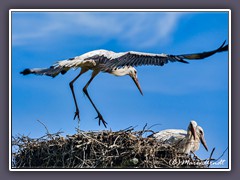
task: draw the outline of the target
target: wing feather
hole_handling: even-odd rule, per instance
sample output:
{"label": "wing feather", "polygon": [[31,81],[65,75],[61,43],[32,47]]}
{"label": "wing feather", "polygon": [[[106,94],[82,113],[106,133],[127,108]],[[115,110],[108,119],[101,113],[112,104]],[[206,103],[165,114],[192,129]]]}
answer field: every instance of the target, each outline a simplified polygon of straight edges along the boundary
{"label": "wing feather", "polygon": [[135,52],[131,51],[124,53],[120,57],[114,58],[109,61],[106,62],[105,67],[108,68],[117,68],[125,66],[134,66],[151,65],[162,66],[168,63],[169,62],[174,62],[189,63],[189,62],[185,60],[200,60],[208,57],[213,55],[214,54],[219,52],[228,51],[228,45],[225,45],[225,40],[222,45],[218,48],[214,50],[200,53],[185,54],[179,55],[156,54],[149,53]]}

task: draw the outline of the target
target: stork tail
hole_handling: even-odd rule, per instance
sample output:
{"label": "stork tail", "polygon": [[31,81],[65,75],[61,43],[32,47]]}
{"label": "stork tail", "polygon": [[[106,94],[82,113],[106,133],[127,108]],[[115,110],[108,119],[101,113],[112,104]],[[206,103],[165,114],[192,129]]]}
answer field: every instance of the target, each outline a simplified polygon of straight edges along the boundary
{"label": "stork tail", "polygon": [[19,73],[25,75],[32,74],[41,75],[45,75],[53,77],[57,76],[59,73],[64,74],[70,69],[68,68],[56,67],[52,66],[48,68],[36,68],[30,69],[28,68],[24,70],[21,72]]}
{"label": "stork tail", "polygon": [[28,68],[26,69],[21,72],[20,73],[20,74],[27,75],[32,73],[31,69]]}
{"label": "stork tail", "polygon": [[19,73],[25,75],[31,74],[40,75],[45,75],[53,77],[57,76],[59,73],[64,74],[71,68],[77,68],[79,63],[80,65],[82,61],[76,60],[77,61],[71,60],[62,60],[64,61],[59,61],[53,65],[48,68],[36,68],[30,69],[28,68],[23,70],[23,71]]}

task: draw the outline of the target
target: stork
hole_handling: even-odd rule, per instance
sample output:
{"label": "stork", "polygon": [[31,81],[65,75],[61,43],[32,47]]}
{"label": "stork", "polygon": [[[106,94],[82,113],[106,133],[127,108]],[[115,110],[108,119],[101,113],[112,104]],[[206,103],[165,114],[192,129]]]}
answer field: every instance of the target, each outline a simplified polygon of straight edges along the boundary
{"label": "stork", "polygon": [[133,66],[149,65],[162,66],[170,62],[174,62],[189,63],[185,60],[198,60],[206,58],[216,53],[226,51],[228,50],[228,45],[225,45],[225,40],[224,43],[218,48],[214,50],[200,53],[186,54],[179,55],[157,54],[131,51],[125,52],[116,53],[112,51],[104,50],[97,50],[91,51],[76,57],[65,60],[59,61],[54,64],[48,68],[40,68],[26,69],[19,73],[25,75],[32,74],[41,75],[45,75],[53,77],[57,76],[59,73],[64,74],[70,69],[72,68],[74,69],[81,68],[80,72],[69,84],[74,101],[76,109],[74,119],[77,117],[80,122],[80,115],[77,101],[75,96],[73,84],[81,75],[85,73],[89,70],[93,70],[91,77],[84,87],[83,90],[89,100],[97,113],[97,117],[95,119],[99,119],[99,126],[101,121],[105,127],[107,123],[99,111],[90,97],[87,90],[88,87],[94,78],[101,72],[105,73],[109,73],[116,76],[120,76],[129,75],[133,80],[141,94],[143,95],[143,93],[137,78],[137,71]]}
{"label": "stork", "polygon": [[197,125],[196,121],[191,121],[189,124],[187,131],[180,129],[167,129],[159,132],[152,135],[150,135],[154,137],[160,142],[168,144],[177,148],[180,153],[184,153],[189,154],[190,152],[194,152],[198,150],[201,142],[205,149],[208,151],[208,149],[204,135],[204,133],[203,128]]}

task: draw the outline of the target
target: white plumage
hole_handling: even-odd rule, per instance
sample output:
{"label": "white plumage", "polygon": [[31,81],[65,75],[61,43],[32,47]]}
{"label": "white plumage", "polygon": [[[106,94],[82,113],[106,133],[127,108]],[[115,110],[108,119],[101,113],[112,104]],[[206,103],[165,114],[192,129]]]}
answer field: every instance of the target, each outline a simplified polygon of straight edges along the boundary
{"label": "white plumage", "polygon": [[186,130],[178,129],[167,129],[159,132],[153,135],[157,140],[163,143],[168,144],[177,148],[180,153],[185,153],[189,154],[191,151],[194,152],[198,150],[200,145],[200,141],[202,143],[206,150],[208,150],[204,136],[204,132],[202,128],[200,126],[199,127],[195,121],[191,121],[188,127],[187,132]]}
{"label": "white plumage", "polygon": [[196,60],[203,59],[212,55],[219,52],[227,51],[229,46],[223,43],[220,47],[214,50],[200,53],[187,54],[179,55],[155,54],[151,53],[139,52],[132,51],[116,53],[112,51],[104,50],[97,50],[91,51],[76,57],[65,60],[59,61],[54,64],[48,68],[40,68],[26,69],[20,73],[24,75],[32,74],[41,75],[45,75],[53,77],[57,76],[59,73],[64,74],[70,69],[72,68],[74,69],[81,68],[80,73],[69,83],[73,97],[76,109],[74,119],[77,117],[80,120],[79,110],[74,91],[73,83],[83,74],[89,70],[93,71],[92,75],[90,79],[84,87],[83,91],[86,95],[90,101],[96,111],[98,115],[99,123],[102,122],[106,128],[106,122],[103,118],[101,114],[91,99],[88,93],[87,89],[89,85],[96,75],[100,72],[110,73],[114,75],[119,76],[129,75],[133,80],[139,90],[141,94],[143,94],[137,77],[137,70],[132,66],[151,65],[162,66],[170,62],[174,62],[189,63],[184,60]]}

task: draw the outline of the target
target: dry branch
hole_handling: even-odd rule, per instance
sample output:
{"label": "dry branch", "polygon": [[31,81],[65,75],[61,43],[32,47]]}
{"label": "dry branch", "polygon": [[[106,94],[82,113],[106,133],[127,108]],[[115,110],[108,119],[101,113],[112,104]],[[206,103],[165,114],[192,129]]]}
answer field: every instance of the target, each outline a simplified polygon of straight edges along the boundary
{"label": "dry branch", "polygon": [[175,148],[159,142],[154,138],[145,138],[141,136],[145,132],[152,132],[149,129],[145,130],[146,126],[140,131],[133,131],[132,127],[116,132],[109,131],[87,132],[78,132],[80,133],[63,137],[56,133],[50,136],[48,131],[47,135],[37,139],[32,139],[26,136],[18,136],[13,138],[12,146],[17,146],[17,151],[13,155],[13,167],[18,168],[207,168],[207,165],[201,160],[185,154],[179,154]]}

